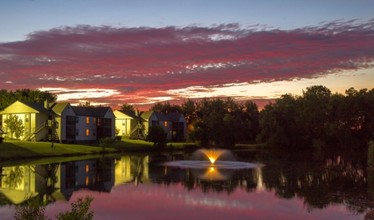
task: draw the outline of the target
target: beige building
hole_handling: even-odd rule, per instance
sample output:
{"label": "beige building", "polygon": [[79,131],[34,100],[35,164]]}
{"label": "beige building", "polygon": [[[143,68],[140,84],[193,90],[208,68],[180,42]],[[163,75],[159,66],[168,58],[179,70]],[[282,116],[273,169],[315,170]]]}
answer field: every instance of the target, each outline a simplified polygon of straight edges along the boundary
{"label": "beige building", "polygon": [[14,138],[7,125],[6,122],[7,119],[12,116],[17,116],[18,119],[22,121],[24,129],[20,137],[21,140],[33,140],[38,141],[43,140],[47,140],[48,136],[52,134],[51,131],[53,118],[55,114],[47,108],[40,104],[27,102],[16,101],[2,111],[0,113],[2,116],[2,130],[6,133],[3,137]]}

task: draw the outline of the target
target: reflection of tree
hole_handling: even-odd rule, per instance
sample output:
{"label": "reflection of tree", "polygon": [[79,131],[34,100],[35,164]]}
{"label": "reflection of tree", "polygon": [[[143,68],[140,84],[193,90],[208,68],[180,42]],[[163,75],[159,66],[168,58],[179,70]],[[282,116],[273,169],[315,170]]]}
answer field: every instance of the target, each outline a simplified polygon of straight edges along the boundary
{"label": "reflection of tree", "polygon": [[212,192],[223,192],[230,193],[236,188],[242,188],[249,192],[266,189],[274,192],[276,196],[286,199],[298,198],[302,198],[308,210],[318,209],[322,209],[333,204],[343,204],[353,213],[363,213],[373,206],[372,201],[374,197],[374,170],[371,177],[373,183],[371,187],[373,194],[372,198],[368,192],[368,177],[366,174],[366,159],[353,159],[359,157],[348,155],[352,157],[345,157],[334,155],[327,156],[319,154],[317,159],[312,155],[303,156],[299,155],[279,155],[268,157],[272,159],[262,161],[267,165],[261,168],[261,173],[255,169],[238,170],[227,180],[212,181],[200,179],[198,175],[194,175],[191,169],[186,169],[157,166],[151,167],[152,181],[168,185],[172,183],[180,183],[189,190],[198,189],[205,193]]}
{"label": "reflection of tree", "polygon": [[[46,205],[37,197],[31,199],[27,200],[24,204],[17,205],[15,208],[14,219],[17,220],[43,220],[50,219],[45,215]],[[71,210],[69,211],[62,212],[56,215],[56,219],[63,220],[72,220],[76,219],[83,220],[91,220],[94,216],[94,212],[90,208],[93,198],[91,197],[87,197],[83,198],[79,198],[71,204]]]}
{"label": "reflection of tree", "polygon": [[57,183],[58,179],[57,175],[57,171],[60,165],[56,163],[51,164],[43,165],[38,166],[38,169],[36,169],[37,166],[32,167],[32,172],[41,179],[43,185],[42,189],[40,193],[40,197],[45,199],[47,203],[56,201],[56,197],[55,199],[52,194],[56,191],[55,184]]}
{"label": "reflection of tree", "polygon": [[28,199],[26,203],[16,206],[15,209],[14,219],[17,220],[44,220],[48,218],[45,215],[45,211],[46,207],[39,198],[35,197],[36,198]]}
{"label": "reflection of tree", "polygon": [[135,184],[136,185],[143,183],[143,179],[144,167],[145,169],[144,164],[145,156],[131,156],[130,158],[131,164],[131,168],[132,180]]}
{"label": "reflection of tree", "polygon": [[18,166],[10,168],[6,175],[3,178],[3,180],[7,188],[11,189],[15,189],[23,182],[24,172],[23,168],[21,166]]}
{"label": "reflection of tree", "polygon": [[[361,213],[370,207],[370,198],[367,193],[367,178],[365,175],[365,162],[360,160],[346,159],[339,156],[324,159],[324,161],[309,162],[312,158],[297,162],[298,161],[291,162],[296,165],[290,166],[289,162],[280,160],[273,164],[265,167],[263,171],[263,177],[267,188],[274,190],[276,195],[283,198],[292,198],[296,196],[303,198],[309,210],[316,208],[324,208],[332,204],[345,204],[347,208],[356,213]],[[319,162],[324,162],[322,167]]]}

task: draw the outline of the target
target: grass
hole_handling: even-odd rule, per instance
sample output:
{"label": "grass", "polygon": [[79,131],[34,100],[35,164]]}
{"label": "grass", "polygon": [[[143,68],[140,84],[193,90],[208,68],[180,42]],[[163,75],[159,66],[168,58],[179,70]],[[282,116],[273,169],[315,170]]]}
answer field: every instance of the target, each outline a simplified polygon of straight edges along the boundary
{"label": "grass", "polygon": [[[142,140],[137,140],[125,138],[120,141],[115,142],[109,146],[101,147],[103,146],[76,144],[68,144],[54,143],[54,148],[52,149],[50,142],[35,142],[12,140],[7,139],[2,143],[0,145],[0,161],[6,161],[12,159],[42,158],[49,157],[66,157],[88,155],[103,153],[103,152],[107,153],[139,151],[150,151],[159,150],[154,147],[153,143]],[[198,147],[194,144],[190,143],[175,143],[168,143],[164,150],[173,150],[192,149]]]}
{"label": "grass", "polygon": [[[122,140],[114,143],[112,146],[118,150],[123,151],[135,151],[133,150],[140,151],[151,151],[156,150],[152,142],[148,142],[143,140],[137,140],[133,139],[123,138]],[[164,149],[167,150],[179,150],[189,148],[195,148],[198,146],[197,145],[193,143],[179,142],[169,142]]]}
{"label": "grass", "polygon": [[[77,155],[94,154],[102,152],[102,148],[98,146],[94,146],[74,144],[68,144],[54,143],[54,148],[52,149],[50,142],[34,142],[11,140],[5,140],[0,146],[0,160],[15,158],[45,157],[51,157],[73,155]],[[116,150],[108,147],[104,149],[108,152],[113,152]]]}

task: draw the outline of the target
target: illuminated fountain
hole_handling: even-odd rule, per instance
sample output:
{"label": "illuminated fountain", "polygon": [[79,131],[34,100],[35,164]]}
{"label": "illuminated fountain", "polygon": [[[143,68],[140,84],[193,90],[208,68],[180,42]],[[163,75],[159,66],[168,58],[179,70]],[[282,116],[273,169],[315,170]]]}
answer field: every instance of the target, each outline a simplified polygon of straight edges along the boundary
{"label": "illuminated fountain", "polygon": [[259,164],[237,161],[231,151],[220,149],[200,149],[192,154],[191,160],[182,160],[170,161],[163,164],[166,166],[171,167],[175,167],[188,169],[192,169],[193,173],[197,175],[200,179],[213,181],[218,180],[223,180],[228,179],[233,170],[246,169],[252,169],[264,166]]}

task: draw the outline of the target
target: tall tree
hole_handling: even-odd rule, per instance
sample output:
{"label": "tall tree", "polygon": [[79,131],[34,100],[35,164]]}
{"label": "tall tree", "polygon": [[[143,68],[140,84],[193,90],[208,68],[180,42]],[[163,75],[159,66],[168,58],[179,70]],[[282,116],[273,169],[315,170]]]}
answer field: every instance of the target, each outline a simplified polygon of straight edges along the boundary
{"label": "tall tree", "polygon": [[127,104],[123,104],[120,109],[120,111],[125,112],[130,112],[135,113],[135,109],[133,105]]}
{"label": "tall tree", "polygon": [[156,112],[168,113],[169,112],[182,112],[182,108],[178,105],[172,105],[168,102],[163,102],[165,103],[157,103],[150,109]]}
{"label": "tall tree", "polygon": [[22,101],[41,103],[41,104],[45,102],[43,101],[49,101],[47,102],[52,103],[57,100],[57,96],[47,91],[34,90],[28,89],[21,89],[14,91],[0,90],[0,110],[5,108],[17,100]]}

